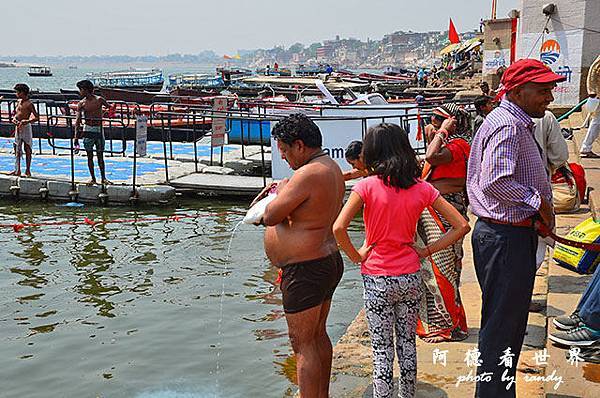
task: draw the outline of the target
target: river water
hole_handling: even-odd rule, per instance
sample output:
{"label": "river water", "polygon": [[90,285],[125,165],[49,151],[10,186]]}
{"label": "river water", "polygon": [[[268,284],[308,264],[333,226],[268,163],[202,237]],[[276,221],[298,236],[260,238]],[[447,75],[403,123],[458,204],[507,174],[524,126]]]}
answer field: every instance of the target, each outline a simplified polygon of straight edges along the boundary
{"label": "river water", "polygon": [[[233,240],[230,260],[226,255],[232,229],[241,219],[241,215],[224,213],[244,210],[245,203],[210,200],[185,199],[170,207],[132,209],[91,207],[67,208],[48,203],[0,201],[0,224],[82,220],[84,216],[96,220],[167,216],[177,213],[199,216],[183,220],[97,225],[69,225],[26,228],[17,233],[10,228],[0,228],[0,376],[2,397],[130,397],[153,398],[228,397],[280,397],[293,395],[294,387],[283,374],[281,365],[291,354],[281,303],[281,294],[275,283],[277,272],[264,257],[261,227],[242,225]],[[361,284],[358,269],[347,261],[343,280],[335,295],[328,327],[333,340],[338,340],[361,306]],[[222,335],[218,336],[220,296],[224,285]],[[352,224],[353,240],[360,240],[359,224]],[[220,370],[218,384],[215,375],[218,353]]]}
{"label": "river water", "polygon": [[[54,66],[50,65],[53,75],[49,77],[30,77],[27,73],[28,68],[21,67],[15,68],[0,68],[0,89],[12,89],[16,83],[26,83],[32,90],[51,91],[57,92],[61,89],[65,89],[76,90],[76,82],[86,78],[87,73],[105,72],[113,70],[126,70],[130,68],[121,66],[107,67],[80,66],[75,69],[70,69],[66,66]],[[202,73],[215,74],[215,66],[211,65],[194,65],[190,66],[182,65],[165,65],[161,67],[166,84],[168,81],[168,75],[182,73]],[[151,68],[151,65],[142,65],[141,68]]]}

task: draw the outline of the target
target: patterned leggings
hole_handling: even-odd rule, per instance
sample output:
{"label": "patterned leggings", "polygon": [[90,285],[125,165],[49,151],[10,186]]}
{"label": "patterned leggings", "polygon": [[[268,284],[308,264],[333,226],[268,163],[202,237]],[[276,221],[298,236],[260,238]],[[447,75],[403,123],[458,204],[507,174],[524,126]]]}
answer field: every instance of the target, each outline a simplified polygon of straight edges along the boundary
{"label": "patterned leggings", "polygon": [[396,335],[396,350],[398,357],[400,371],[399,384],[399,398],[415,397],[417,369],[417,356],[415,338],[421,288],[421,277],[419,272],[400,276],[383,276],[363,275],[365,309],[371,337],[373,356],[373,397],[378,398],[387,398],[393,396],[394,330]]}

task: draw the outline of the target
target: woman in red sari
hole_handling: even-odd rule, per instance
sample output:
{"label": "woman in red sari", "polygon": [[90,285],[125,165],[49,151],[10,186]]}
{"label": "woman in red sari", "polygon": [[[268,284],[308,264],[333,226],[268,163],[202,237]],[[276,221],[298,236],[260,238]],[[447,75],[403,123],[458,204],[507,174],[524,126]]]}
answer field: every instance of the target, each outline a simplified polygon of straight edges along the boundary
{"label": "woman in red sari", "polygon": [[[420,308],[417,330],[419,337],[428,342],[459,341],[468,337],[466,318],[459,291],[463,255],[462,238],[453,245],[428,257],[421,260],[421,272],[424,285],[424,293]],[[471,127],[470,118],[466,112],[454,104],[446,104],[433,110],[435,118],[444,120],[440,128],[429,130],[428,143],[423,178],[434,186],[446,200],[454,206],[467,220],[466,170],[470,149]],[[421,216],[417,230],[417,243],[425,245],[439,238],[450,228],[450,224],[432,208],[427,208]]]}

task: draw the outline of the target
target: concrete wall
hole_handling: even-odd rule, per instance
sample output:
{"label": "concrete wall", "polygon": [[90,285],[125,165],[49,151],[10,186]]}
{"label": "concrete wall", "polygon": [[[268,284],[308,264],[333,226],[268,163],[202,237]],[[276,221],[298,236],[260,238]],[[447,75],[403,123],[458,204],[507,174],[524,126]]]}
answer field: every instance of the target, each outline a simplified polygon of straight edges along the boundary
{"label": "concrete wall", "polygon": [[[555,60],[546,61],[548,65],[556,72],[569,70],[573,73],[567,74],[573,81],[559,85],[555,93],[556,103],[562,105],[574,105],[587,96],[585,81],[591,64],[600,52],[600,34],[589,31],[584,31],[583,28],[600,31],[600,0],[522,0],[519,35],[517,45],[518,58],[540,58],[542,44],[549,40],[556,40],[560,45],[560,56]],[[541,36],[542,30],[546,23],[547,18],[542,12],[543,5],[553,2],[557,8],[548,24],[549,32]]]}
{"label": "concrete wall", "polygon": [[482,70],[483,72],[483,80],[487,82],[493,89],[497,88],[500,82],[500,78],[496,73],[500,63],[504,62],[507,68],[510,63],[511,35],[512,25],[512,19],[497,19],[485,21],[484,26],[483,64]]}

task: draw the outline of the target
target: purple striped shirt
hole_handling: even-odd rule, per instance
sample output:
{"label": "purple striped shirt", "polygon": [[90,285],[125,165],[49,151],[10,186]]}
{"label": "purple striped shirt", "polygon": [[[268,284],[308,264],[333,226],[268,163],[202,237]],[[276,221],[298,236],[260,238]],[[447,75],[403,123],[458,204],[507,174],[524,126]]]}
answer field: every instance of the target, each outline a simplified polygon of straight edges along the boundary
{"label": "purple striped shirt", "polygon": [[467,191],[473,213],[478,216],[506,222],[520,222],[534,215],[539,209],[542,197],[551,202],[552,191],[540,153],[534,137],[534,122],[521,108],[504,98],[499,106],[489,114],[473,139],[468,165],[467,180]]}

